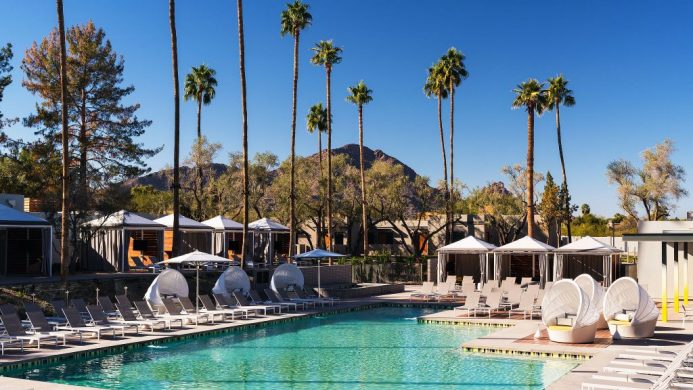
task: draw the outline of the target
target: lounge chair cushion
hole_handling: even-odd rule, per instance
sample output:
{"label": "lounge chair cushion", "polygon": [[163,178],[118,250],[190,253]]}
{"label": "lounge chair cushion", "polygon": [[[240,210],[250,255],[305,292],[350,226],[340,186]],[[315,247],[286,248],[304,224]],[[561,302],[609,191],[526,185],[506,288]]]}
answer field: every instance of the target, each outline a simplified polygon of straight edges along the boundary
{"label": "lounge chair cushion", "polygon": [[548,330],[557,331],[570,331],[574,328],[572,326],[560,325],[554,325],[547,327],[550,329]]}
{"label": "lounge chair cushion", "polygon": [[624,326],[630,326],[632,321],[628,320],[629,321],[614,319],[607,322],[610,324]]}
{"label": "lounge chair cushion", "polygon": [[630,323],[632,320],[632,314],[630,313],[624,312],[626,313],[616,313],[614,316],[614,320],[619,321],[626,322]]}

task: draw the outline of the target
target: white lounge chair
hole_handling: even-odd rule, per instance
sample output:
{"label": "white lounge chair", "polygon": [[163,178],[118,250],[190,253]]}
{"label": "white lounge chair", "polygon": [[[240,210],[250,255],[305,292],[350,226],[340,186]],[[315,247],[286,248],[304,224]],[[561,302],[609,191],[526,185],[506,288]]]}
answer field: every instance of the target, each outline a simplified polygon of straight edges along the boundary
{"label": "white lounge chair", "polygon": [[485,304],[481,304],[475,311],[475,316],[477,312],[487,312],[489,319],[493,311],[497,311],[501,309],[500,305],[501,301],[501,294],[499,290],[494,290],[488,297]]}
{"label": "white lounge chair", "polygon": [[457,311],[466,311],[468,317],[477,310],[479,306],[480,296],[480,292],[471,292],[466,298],[464,305],[456,307],[452,310]]}
{"label": "white lounge chair", "polygon": [[414,298],[419,298],[424,300],[428,300],[435,299],[436,295],[434,291],[434,282],[423,282],[421,290],[414,292],[410,294],[410,302]]}
{"label": "white lounge chair", "polygon": [[647,293],[633,278],[623,277],[615,281],[609,288],[604,297],[603,311],[604,317],[608,324],[611,333],[614,339],[627,338],[644,338],[653,336],[659,315],[659,311],[654,302]]}
{"label": "white lounge chair", "polygon": [[523,319],[527,319],[528,315],[532,320],[534,315],[535,314],[539,314],[534,308],[534,296],[526,292],[522,294],[520,299],[519,306],[513,309],[510,309],[508,313],[510,318],[512,314],[519,313],[523,314]]}

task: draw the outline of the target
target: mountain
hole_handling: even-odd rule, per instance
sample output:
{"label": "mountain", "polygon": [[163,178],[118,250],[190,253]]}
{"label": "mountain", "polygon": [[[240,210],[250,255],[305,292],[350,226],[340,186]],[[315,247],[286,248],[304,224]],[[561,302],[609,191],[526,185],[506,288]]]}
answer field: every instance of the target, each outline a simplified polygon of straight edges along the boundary
{"label": "mountain", "polygon": [[[172,178],[172,169],[163,169],[124,182],[127,187],[142,185],[149,185],[159,190],[165,190],[170,188],[169,178]],[[396,158],[387,154],[383,151],[379,149],[374,150],[364,146],[364,165],[367,170],[377,161],[384,161],[403,166],[404,173],[412,182],[418,175],[413,169]],[[359,146],[356,144],[348,144],[333,150],[333,155],[346,155],[349,164],[357,168],[359,167]],[[220,175],[226,171],[227,167],[225,164],[214,163],[213,167],[216,175]],[[180,169],[181,181],[185,179],[191,170],[191,168],[183,165]],[[317,153],[307,157],[318,159]],[[326,158],[327,151],[323,150],[323,158]]]}

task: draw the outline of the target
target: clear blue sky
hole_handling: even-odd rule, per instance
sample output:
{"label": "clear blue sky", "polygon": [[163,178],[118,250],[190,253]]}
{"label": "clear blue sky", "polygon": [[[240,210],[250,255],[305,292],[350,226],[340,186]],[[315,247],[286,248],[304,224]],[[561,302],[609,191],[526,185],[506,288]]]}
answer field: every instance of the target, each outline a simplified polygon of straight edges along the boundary
{"label": "clear blue sky", "polygon": [[[510,109],[514,85],[530,77],[544,79],[562,72],[569,80],[578,104],[561,112],[568,173],[575,203],[589,203],[595,213],[610,215],[618,211],[615,188],[607,183],[604,170],[609,161],[623,157],[637,162],[640,152],[668,137],[679,147],[674,159],[692,175],[693,107],[693,3],[686,1],[653,2],[611,1],[558,2],[554,1],[345,1],[309,0],[315,23],[301,34],[297,153],[304,155],[316,152],[317,140],[305,132],[305,115],[310,105],[324,100],[324,71],[309,64],[310,47],[320,39],[331,39],[344,49],[343,60],[333,71],[333,145],[358,142],[356,109],[345,101],[346,87],[364,79],[373,91],[374,99],[365,109],[366,144],[397,157],[419,172],[437,181],[442,175],[435,104],[421,93],[427,67],[452,45],[464,52],[470,76],[456,94],[456,176],[472,187],[502,178],[501,166],[526,161],[526,113]],[[67,26],[92,20],[104,28],[116,51],[125,57],[125,80],[137,88],[130,101],[141,103],[140,117],[155,121],[141,141],[150,146],[165,145],[163,152],[148,162],[154,170],[172,163],[173,113],[168,1],[64,1]],[[217,99],[203,110],[203,133],[224,146],[218,160],[226,161],[228,152],[240,149],[241,131],[235,1],[178,1],[177,19],[181,81],[191,66],[205,63],[218,71]],[[245,1],[245,14],[250,153],[270,150],[285,159],[289,151],[292,56],[292,39],[279,37],[279,15],[287,1]],[[24,50],[56,26],[55,2],[8,0],[0,5],[0,43],[11,41],[15,48],[15,82],[7,89],[1,109],[8,117],[30,114],[37,99],[22,88],[19,66]],[[536,131],[536,169],[560,175],[553,114],[538,119]],[[182,158],[186,155],[195,135],[195,104],[181,102]],[[30,138],[33,131],[16,126],[9,130],[10,136]],[[680,201],[677,216],[693,209],[693,199]],[[691,178],[685,186],[693,193]]]}

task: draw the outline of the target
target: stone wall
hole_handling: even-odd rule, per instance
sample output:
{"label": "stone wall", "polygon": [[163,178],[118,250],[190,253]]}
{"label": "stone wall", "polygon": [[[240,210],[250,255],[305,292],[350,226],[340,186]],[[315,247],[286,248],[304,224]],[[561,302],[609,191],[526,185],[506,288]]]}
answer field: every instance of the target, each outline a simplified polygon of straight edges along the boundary
{"label": "stone wall", "polygon": [[[320,282],[321,286],[344,286],[352,284],[352,265],[333,265],[331,266],[320,266]],[[315,287],[318,286],[318,266],[311,266],[309,267],[300,267],[301,270],[304,276],[304,284],[307,286],[311,286]]]}

